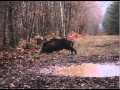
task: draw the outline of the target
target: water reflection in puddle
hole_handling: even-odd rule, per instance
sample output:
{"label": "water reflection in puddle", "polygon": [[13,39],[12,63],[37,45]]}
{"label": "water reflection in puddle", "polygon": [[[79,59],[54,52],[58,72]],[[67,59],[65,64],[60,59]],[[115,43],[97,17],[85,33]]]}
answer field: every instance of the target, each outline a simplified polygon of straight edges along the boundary
{"label": "water reflection in puddle", "polygon": [[120,71],[119,68],[120,70],[119,66],[111,65],[105,65],[95,64],[87,63],[89,64],[85,63],[87,64],[82,64],[78,66],[64,67],[66,68],[62,67],[62,69],[57,70],[53,73],[57,75],[74,76],[87,77],[104,77],[119,76],[120,75]]}

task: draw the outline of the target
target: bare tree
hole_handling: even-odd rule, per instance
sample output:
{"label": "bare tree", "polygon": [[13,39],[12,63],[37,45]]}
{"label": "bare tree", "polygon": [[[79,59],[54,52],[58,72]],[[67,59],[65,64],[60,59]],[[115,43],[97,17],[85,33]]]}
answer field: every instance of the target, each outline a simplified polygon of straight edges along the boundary
{"label": "bare tree", "polygon": [[20,1],[22,2],[16,1],[7,1],[5,2],[1,1],[0,6],[0,11],[1,9],[0,16],[1,21],[0,25],[1,39],[2,45],[11,45],[9,46],[15,47],[19,41],[20,38],[22,38],[26,40],[26,45],[28,45],[32,37],[33,37],[38,34],[45,36],[51,33],[52,32],[58,33],[61,37],[65,37],[69,31],[74,31],[80,34],[85,34],[87,33],[96,35],[99,23],[102,20],[98,17],[102,17],[101,15],[101,11],[99,7],[96,3],[96,1],[88,2],[90,1]]}

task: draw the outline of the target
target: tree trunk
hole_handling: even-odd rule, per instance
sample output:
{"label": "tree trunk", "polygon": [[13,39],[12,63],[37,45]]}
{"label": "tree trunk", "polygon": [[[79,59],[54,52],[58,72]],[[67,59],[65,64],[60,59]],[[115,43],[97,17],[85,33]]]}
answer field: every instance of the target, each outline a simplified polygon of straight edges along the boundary
{"label": "tree trunk", "polygon": [[8,4],[9,2],[8,7],[8,16],[9,20],[8,25],[9,23],[8,27],[10,35],[10,39],[9,44],[11,47],[15,47],[15,35],[13,27],[13,2],[15,1],[9,1]]}
{"label": "tree trunk", "polygon": [[65,37],[65,33],[64,20],[64,16],[62,3],[60,0],[60,7],[61,15],[62,27],[63,33],[63,37]]}

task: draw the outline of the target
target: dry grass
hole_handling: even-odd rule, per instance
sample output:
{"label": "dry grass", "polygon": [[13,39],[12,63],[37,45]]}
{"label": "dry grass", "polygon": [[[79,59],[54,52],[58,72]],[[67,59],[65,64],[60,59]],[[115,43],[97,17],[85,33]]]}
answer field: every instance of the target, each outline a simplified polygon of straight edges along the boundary
{"label": "dry grass", "polygon": [[78,43],[77,41],[75,44],[75,47],[78,53],[77,56],[82,56],[97,55],[95,54],[100,55],[105,55],[110,56],[114,54],[118,54],[119,44],[119,36],[109,36],[105,35],[107,36],[85,36],[80,39]]}

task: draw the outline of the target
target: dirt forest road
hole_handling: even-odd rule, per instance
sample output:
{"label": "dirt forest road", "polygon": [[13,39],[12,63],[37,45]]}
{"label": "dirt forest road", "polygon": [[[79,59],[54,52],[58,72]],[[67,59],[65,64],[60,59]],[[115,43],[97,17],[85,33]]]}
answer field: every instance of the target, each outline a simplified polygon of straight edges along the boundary
{"label": "dirt forest road", "polygon": [[119,76],[107,77],[83,77],[73,76],[53,75],[50,71],[50,69],[54,71],[54,67],[68,67],[72,65],[80,65],[83,63],[92,63],[97,64],[95,63],[104,64],[114,64],[118,66],[120,66],[119,59],[119,55],[118,51],[119,45],[119,41],[118,43],[119,37],[117,36],[89,36],[80,40],[80,42],[75,43],[75,48],[79,54],[75,55],[71,55],[70,56],[69,51],[64,50],[59,52],[55,52],[51,54],[47,55],[48,54],[39,54],[39,50],[27,50],[20,52],[22,51],[13,50],[5,52],[5,51],[0,52],[0,89],[10,88],[8,89],[14,88],[18,89],[22,88],[39,89],[57,89],[55,88],[64,89],[91,89],[119,89]]}

